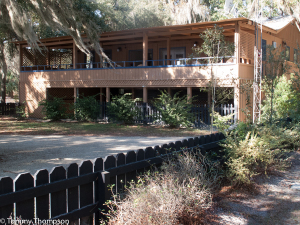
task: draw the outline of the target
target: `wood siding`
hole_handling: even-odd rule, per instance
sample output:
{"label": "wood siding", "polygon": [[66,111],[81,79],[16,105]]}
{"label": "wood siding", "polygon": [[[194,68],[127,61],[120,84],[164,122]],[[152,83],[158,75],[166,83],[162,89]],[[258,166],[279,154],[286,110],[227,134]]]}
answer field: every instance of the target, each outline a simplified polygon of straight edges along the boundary
{"label": "wood siding", "polygon": [[[196,66],[194,67],[184,67],[142,68],[106,69],[74,70],[49,71],[37,72],[22,72],[20,75],[20,102],[26,101],[27,107],[27,111],[34,117],[41,117],[41,112],[42,108],[39,106],[39,102],[46,98],[46,88],[68,88],[91,87],[161,87],[204,87],[208,85],[210,77],[211,67],[200,68]],[[236,65],[221,65],[212,67],[219,86],[233,87],[234,85],[231,78],[237,78],[238,71]]]}
{"label": "wood siding", "polygon": [[[27,82],[36,83],[42,83],[47,86],[51,85],[53,83],[60,83],[60,85],[53,85],[56,87],[72,87],[76,86],[81,87],[101,87],[99,86],[108,87],[123,87],[148,86],[157,87],[161,86],[168,87],[180,86],[184,87],[191,86],[206,86],[200,82],[195,82],[195,80],[210,80],[211,67],[201,67],[195,66],[193,67],[181,67],[141,68],[104,69],[70,70],[53,71],[31,72],[22,72],[20,78],[21,83]],[[237,76],[237,69],[236,65],[225,65],[213,66],[213,70],[216,78],[222,80],[227,80]]]}

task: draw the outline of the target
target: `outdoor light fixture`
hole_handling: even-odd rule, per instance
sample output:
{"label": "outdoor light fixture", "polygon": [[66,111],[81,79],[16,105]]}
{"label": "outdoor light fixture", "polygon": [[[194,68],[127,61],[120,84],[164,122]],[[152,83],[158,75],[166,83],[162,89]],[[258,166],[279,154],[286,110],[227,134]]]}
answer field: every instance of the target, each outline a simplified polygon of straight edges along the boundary
{"label": "outdoor light fixture", "polygon": [[120,47],[119,47],[117,48],[117,52],[119,52],[123,49]]}
{"label": "outdoor light fixture", "polygon": [[194,47],[196,47],[198,43],[196,40],[194,43]]}

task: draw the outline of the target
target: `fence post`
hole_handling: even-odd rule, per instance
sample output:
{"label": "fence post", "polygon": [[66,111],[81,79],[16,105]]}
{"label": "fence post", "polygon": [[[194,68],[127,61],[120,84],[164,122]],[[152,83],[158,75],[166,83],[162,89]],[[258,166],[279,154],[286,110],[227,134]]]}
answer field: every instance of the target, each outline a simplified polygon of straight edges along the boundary
{"label": "fence post", "polygon": [[107,207],[102,206],[106,203],[106,201],[110,200],[111,194],[110,190],[108,186],[110,185],[110,173],[106,171],[102,171],[104,172],[99,173],[98,182],[98,187],[99,205],[98,203],[99,209],[104,209],[107,213]]}
{"label": "fence post", "polygon": [[142,118],[144,126],[145,125],[147,125],[146,111],[147,109],[147,103],[142,103],[143,105],[142,106],[143,110],[142,117],[144,118]]}

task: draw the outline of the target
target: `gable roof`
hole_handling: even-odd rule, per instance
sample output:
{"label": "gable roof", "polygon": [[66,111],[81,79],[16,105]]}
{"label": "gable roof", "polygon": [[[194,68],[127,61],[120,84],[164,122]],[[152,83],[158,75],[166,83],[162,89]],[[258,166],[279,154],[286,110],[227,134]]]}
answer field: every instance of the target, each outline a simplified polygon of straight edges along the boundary
{"label": "gable roof", "polygon": [[282,29],[294,20],[295,19],[291,16],[282,16],[274,18],[271,19],[267,18],[263,19],[263,25],[272,29],[278,31]]}

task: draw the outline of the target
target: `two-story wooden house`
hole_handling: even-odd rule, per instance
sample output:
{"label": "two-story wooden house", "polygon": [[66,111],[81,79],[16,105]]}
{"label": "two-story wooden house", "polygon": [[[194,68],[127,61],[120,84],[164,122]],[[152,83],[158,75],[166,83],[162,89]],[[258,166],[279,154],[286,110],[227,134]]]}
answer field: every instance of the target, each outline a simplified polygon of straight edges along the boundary
{"label": "two-story wooden house", "polygon": [[[41,108],[38,103],[49,96],[63,97],[68,102],[73,102],[75,97],[82,94],[86,96],[104,92],[104,96],[99,94],[100,101],[110,101],[110,96],[130,92],[135,97],[142,98],[144,102],[150,101],[159,94],[158,90],[166,89],[170,94],[178,91],[191,97],[197,95],[196,101],[203,104],[209,103],[209,93],[199,91],[199,87],[205,87],[209,85],[211,66],[214,72],[218,87],[232,88],[235,94],[232,100],[237,110],[237,118],[242,120],[246,117],[242,112],[246,102],[246,96],[240,92],[239,87],[240,82],[253,80],[254,72],[254,55],[255,31],[254,22],[245,18],[236,18],[214,22],[206,22],[182,25],[146,28],[102,33],[99,40],[106,54],[114,63],[114,67],[107,63],[100,62],[100,57],[96,54],[90,59],[76,47],[71,37],[59,37],[40,40],[45,49],[40,52],[34,52],[25,42],[17,42],[20,47],[20,103],[25,102],[31,117],[42,117]],[[229,56],[216,64],[203,66],[203,58],[190,58],[193,46],[200,46],[203,41],[198,35],[208,28],[212,28],[216,24],[223,27],[226,40],[235,44],[235,52],[233,56]],[[288,60],[293,61],[298,57],[297,42],[300,38],[299,31],[291,18],[284,18],[273,21],[267,21],[263,27],[262,40],[263,50],[265,45],[283,46],[289,56]]]}

